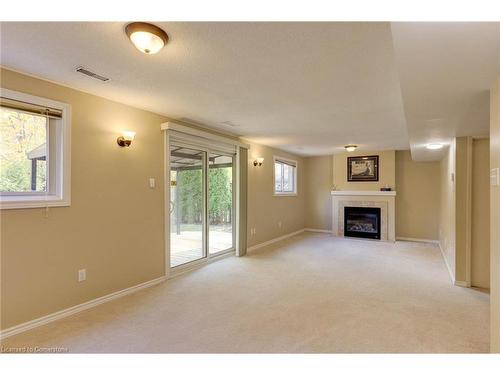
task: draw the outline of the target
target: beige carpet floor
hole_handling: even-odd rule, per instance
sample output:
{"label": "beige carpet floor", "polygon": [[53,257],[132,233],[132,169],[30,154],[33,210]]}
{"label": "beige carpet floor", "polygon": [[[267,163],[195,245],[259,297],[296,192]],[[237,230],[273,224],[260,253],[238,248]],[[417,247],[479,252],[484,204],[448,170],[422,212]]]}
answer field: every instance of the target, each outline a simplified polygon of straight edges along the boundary
{"label": "beige carpet floor", "polygon": [[438,248],[434,245],[408,242],[390,243],[334,238],[326,234],[305,233],[262,249],[242,258],[230,257],[150,288],[10,338],[1,343],[5,347],[37,346],[42,347],[65,347],[71,352],[237,352],[241,353],[316,352],[489,352],[489,295],[481,291],[453,286]]}

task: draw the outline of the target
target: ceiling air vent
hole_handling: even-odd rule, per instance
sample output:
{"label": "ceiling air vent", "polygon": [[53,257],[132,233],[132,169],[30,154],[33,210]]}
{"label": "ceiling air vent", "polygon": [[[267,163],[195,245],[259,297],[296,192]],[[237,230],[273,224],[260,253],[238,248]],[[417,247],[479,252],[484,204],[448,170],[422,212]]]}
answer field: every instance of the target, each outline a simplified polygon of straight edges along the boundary
{"label": "ceiling air vent", "polygon": [[78,67],[77,69],[76,67],[76,71],[80,73],[88,76],[92,78],[97,79],[103,82],[106,82],[110,80],[109,78],[102,76],[86,69],[87,68],[82,67]]}
{"label": "ceiling air vent", "polygon": [[234,123],[230,121],[224,121],[220,123],[223,125],[232,127],[236,127],[239,126]]}

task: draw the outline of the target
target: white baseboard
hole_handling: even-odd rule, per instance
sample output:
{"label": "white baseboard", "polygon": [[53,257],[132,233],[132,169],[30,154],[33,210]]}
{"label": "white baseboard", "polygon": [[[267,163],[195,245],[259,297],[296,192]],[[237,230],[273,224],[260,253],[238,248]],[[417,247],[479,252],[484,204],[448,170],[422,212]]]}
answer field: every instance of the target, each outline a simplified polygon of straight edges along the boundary
{"label": "white baseboard", "polygon": [[443,249],[441,246],[440,242],[438,241],[439,248],[445,264],[451,279],[453,285],[463,287],[470,288],[472,283],[465,281],[456,280],[452,272],[452,270],[448,262]]}
{"label": "white baseboard", "polygon": [[305,229],[302,229],[297,231],[275,238],[270,240],[247,248],[247,253],[253,252],[253,251],[258,249],[272,244],[281,241],[290,237],[292,237],[305,231]]}
{"label": "white baseboard", "polygon": [[437,240],[428,239],[420,238],[402,237],[396,237],[396,240],[401,241],[419,242],[428,243],[439,244],[439,241]]}
{"label": "white baseboard", "polygon": [[303,230],[310,232],[328,233],[332,234],[332,230],[317,229],[311,228],[306,228]]}
{"label": "white baseboard", "polygon": [[166,276],[163,276],[116,292],[92,300],[69,308],[64,309],[59,311],[6,329],[0,332],[0,340],[32,329],[49,323],[69,316],[110,301],[152,286],[160,283],[166,280]]}

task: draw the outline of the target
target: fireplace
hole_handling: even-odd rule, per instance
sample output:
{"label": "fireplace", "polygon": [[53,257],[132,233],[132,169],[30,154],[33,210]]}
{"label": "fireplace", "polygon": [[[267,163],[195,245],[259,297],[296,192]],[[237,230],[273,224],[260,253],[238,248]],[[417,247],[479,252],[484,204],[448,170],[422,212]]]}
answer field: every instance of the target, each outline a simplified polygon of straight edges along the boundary
{"label": "fireplace", "polygon": [[344,209],[344,236],[377,239],[381,239],[381,209],[378,207],[346,207]]}

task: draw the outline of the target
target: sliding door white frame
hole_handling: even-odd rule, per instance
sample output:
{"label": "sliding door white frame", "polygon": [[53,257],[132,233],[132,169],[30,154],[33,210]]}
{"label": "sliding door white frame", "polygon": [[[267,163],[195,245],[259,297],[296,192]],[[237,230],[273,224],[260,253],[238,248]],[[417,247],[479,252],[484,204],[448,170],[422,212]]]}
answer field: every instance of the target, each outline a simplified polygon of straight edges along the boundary
{"label": "sliding door white frame", "polygon": [[[207,163],[209,151],[205,147],[201,147],[193,144],[181,142],[176,139],[175,140],[170,137],[169,150],[169,157],[170,155],[170,147],[179,147],[199,151],[204,154],[201,158],[202,184],[201,196],[202,200],[202,221],[201,225],[202,233],[202,237],[201,241],[202,245],[202,254],[201,258],[191,260],[185,263],[173,267],[170,262],[171,260],[170,255],[168,260],[170,269],[175,270],[189,267],[196,262],[200,261],[209,256],[208,245],[208,209],[207,202],[208,180],[208,172]],[[168,216],[170,221],[171,207],[171,196],[169,196],[170,201],[168,202],[169,212]],[[167,188],[170,195],[171,188],[169,179]],[[170,165],[168,165],[168,175],[170,176],[171,172]],[[171,235],[170,225],[167,229],[170,237]],[[170,253],[171,241],[168,247]]]}
{"label": "sliding door white frame", "polygon": [[207,153],[208,156],[207,161],[206,184],[207,194],[206,198],[208,199],[208,195],[210,194],[210,181],[209,177],[210,171],[210,167],[209,163],[210,153],[215,153],[224,156],[230,157],[232,164],[232,170],[231,172],[233,184],[232,185],[231,197],[232,201],[231,213],[232,227],[232,247],[210,254],[210,223],[208,219],[209,207],[207,202],[206,210],[207,216],[207,223],[206,227],[207,237],[207,257],[215,257],[236,251],[236,235],[237,229],[236,222],[235,218],[237,217],[235,183],[237,175],[236,172],[236,157],[237,149],[234,153],[229,153],[217,150],[210,149]]}
{"label": "sliding door white frame", "polygon": [[[239,254],[239,229],[240,199],[239,195],[240,181],[240,147],[249,148],[249,146],[238,141],[191,128],[178,124],[169,122],[162,124],[160,129],[164,131],[164,202],[165,264],[165,276],[172,277],[178,274],[232,254]],[[207,153],[206,161],[210,152],[220,152],[226,155],[232,154],[233,166],[233,219],[233,248],[210,255],[208,245],[208,211],[205,192],[204,195],[204,257],[200,259],[178,266],[174,268],[170,267],[170,174],[170,145],[172,141],[194,147],[199,150]],[[208,188],[208,162],[204,162],[204,167],[205,173],[204,190]]]}

